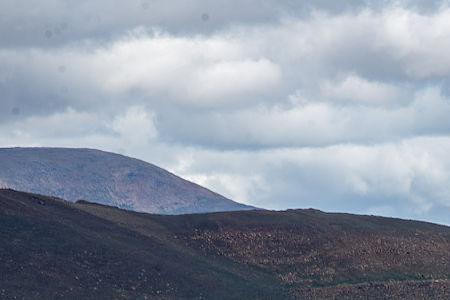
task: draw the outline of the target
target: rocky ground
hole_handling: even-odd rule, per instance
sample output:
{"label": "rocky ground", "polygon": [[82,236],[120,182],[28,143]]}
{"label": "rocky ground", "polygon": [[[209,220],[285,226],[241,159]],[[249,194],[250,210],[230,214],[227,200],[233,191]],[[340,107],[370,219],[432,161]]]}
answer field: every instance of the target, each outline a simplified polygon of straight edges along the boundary
{"label": "rocky ground", "polygon": [[4,190],[0,193],[0,295],[2,299],[145,299],[421,299],[449,299],[450,283],[450,228],[428,223],[376,217],[341,214],[329,214],[314,210],[292,210],[283,212],[253,211],[173,216],[152,215],[127,211],[87,202],[69,203],[58,199]]}

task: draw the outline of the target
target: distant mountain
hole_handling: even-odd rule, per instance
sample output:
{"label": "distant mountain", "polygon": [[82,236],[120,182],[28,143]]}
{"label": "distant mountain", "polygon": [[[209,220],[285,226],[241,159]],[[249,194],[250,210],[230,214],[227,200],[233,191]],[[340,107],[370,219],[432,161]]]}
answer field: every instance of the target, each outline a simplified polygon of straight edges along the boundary
{"label": "distant mountain", "polygon": [[48,148],[12,148],[0,149],[0,187],[60,197],[73,202],[82,199],[102,204],[143,212],[167,214],[201,213],[206,212],[248,210],[253,208],[233,201],[191,182],[185,180],[154,165],[135,159],[116,154],[88,149]]}
{"label": "distant mountain", "polygon": [[215,299],[450,299],[450,228],[427,223],[386,218],[343,214],[330,214],[312,210],[291,210],[283,212],[263,211],[248,211],[174,216],[152,215],[127,211],[83,201],[74,204],[59,199],[0,189],[0,299]]}

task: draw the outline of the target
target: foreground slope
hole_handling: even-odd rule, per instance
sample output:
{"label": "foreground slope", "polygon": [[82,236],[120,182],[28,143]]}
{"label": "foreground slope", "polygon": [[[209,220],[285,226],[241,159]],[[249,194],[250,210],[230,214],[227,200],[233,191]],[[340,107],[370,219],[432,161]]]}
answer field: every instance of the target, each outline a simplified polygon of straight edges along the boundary
{"label": "foreground slope", "polygon": [[[277,297],[284,294],[269,275],[256,268],[247,267],[222,258],[215,259],[199,255],[196,251],[176,242],[166,230],[149,216],[138,217],[127,213],[126,223],[111,221],[84,211],[71,203],[52,198],[32,195],[6,190],[0,190],[0,299],[162,299],[177,299],[181,298],[200,299],[238,299],[242,296],[246,298]],[[105,207],[105,214],[113,213],[117,210]],[[145,232],[140,232],[139,227],[145,228]],[[138,228],[131,228],[129,224],[134,224]]]}
{"label": "foreground slope", "polygon": [[173,214],[244,210],[252,208],[232,201],[195,184],[182,179],[158,167],[139,160],[111,153],[96,150],[84,149],[52,148],[10,148],[0,150],[0,187],[60,197],[70,201],[75,201],[83,199],[98,203],[115,206],[132,210],[154,213]]}
{"label": "foreground slope", "polygon": [[56,199],[2,189],[0,198],[0,299],[149,299],[375,299],[390,297],[394,299],[450,299],[450,228],[427,223],[375,217],[340,214],[328,214],[313,210],[295,210],[283,212],[253,211],[174,216],[151,215],[127,211],[83,201],[75,204]]}

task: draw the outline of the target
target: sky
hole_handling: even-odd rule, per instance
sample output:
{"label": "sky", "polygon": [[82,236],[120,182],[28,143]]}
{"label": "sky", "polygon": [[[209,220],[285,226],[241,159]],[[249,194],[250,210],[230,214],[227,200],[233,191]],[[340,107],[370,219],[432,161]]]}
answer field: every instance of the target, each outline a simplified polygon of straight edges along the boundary
{"label": "sky", "polygon": [[429,1],[221,0],[210,1],[202,0],[1,0],[0,5],[0,147],[31,146],[94,148],[120,153],[153,163],[237,201],[269,209],[314,208],[323,210],[398,217],[450,224],[450,1]]}

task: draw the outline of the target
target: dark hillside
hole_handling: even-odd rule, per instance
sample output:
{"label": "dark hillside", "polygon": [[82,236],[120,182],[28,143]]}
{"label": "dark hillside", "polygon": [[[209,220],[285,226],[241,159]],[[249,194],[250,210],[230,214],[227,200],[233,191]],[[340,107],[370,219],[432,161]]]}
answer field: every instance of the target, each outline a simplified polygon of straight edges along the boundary
{"label": "dark hillside", "polygon": [[[163,239],[158,236],[143,235],[137,231],[82,211],[71,203],[51,198],[4,190],[0,194],[0,295],[0,299],[139,299],[162,298],[167,299],[190,298],[201,299],[222,298],[239,299],[243,294],[247,298],[268,295],[276,296],[282,293],[270,276],[261,271],[226,260],[218,261],[198,255],[186,247],[180,247],[170,240]],[[148,222],[149,230],[159,234],[159,225]]]}
{"label": "dark hillside", "polygon": [[394,299],[448,299],[450,294],[450,228],[427,223],[377,217],[342,214],[329,214],[314,210],[292,210],[283,212],[253,211],[174,216],[152,215],[127,211],[84,201],[75,204],[52,198],[5,190],[0,193],[0,266],[3,271],[0,280],[2,299],[75,299],[289,299],[378,299],[388,297]]}

